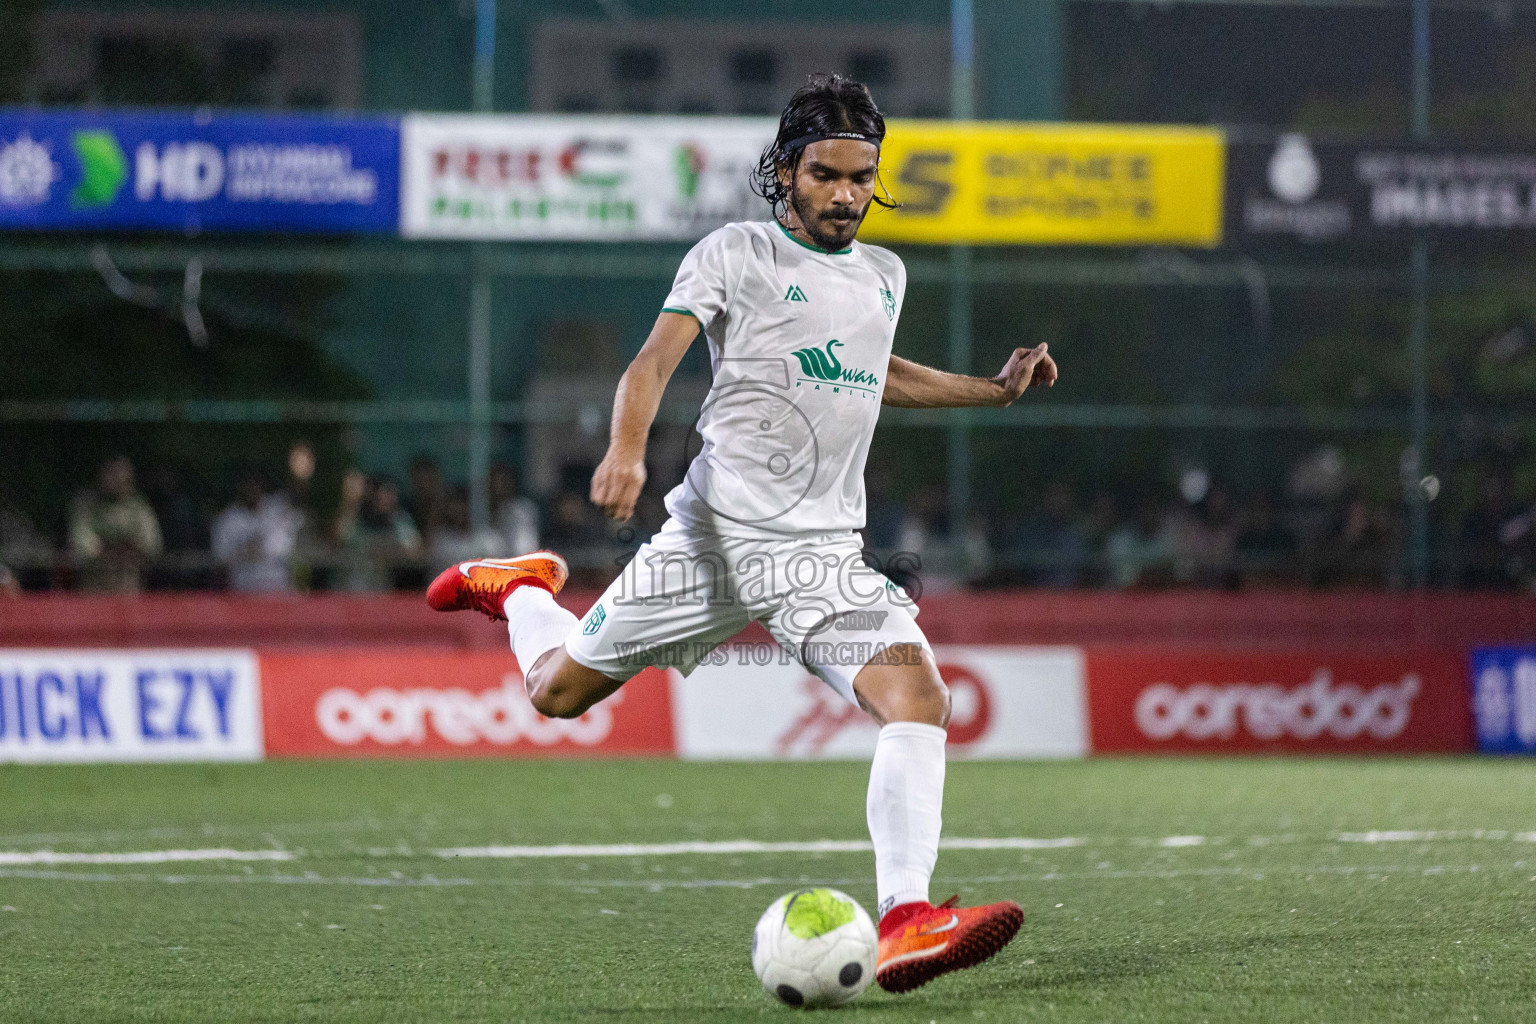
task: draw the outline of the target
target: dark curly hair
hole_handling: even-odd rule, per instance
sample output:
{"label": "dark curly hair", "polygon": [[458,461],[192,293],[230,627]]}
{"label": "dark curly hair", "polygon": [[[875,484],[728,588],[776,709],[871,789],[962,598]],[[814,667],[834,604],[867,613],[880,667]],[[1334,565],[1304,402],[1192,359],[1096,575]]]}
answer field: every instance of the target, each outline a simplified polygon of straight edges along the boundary
{"label": "dark curly hair", "polygon": [[[879,146],[886,134],[885,121],[866,85],[837,74],[816,73],[809,76],[806,83],[791,98],[782,113],[776,138],[763,151],[751,181],[752,190],[769,202],[777,218],[787,206],[800,160],[808,143],[822,137],[862,138]],[[888,209],[898,206],[887,194],[874,196],[873,202]],[[790,185],[785,185],[780,178],[780,170],[787,170]]]}

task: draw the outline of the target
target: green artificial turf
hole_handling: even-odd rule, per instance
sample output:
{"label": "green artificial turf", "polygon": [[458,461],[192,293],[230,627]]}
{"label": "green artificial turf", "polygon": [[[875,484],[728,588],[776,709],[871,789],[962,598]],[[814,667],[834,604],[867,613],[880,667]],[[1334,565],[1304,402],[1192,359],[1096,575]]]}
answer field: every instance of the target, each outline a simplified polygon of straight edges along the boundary
{"label": "green artificial turf", "polygon": [[[0,767],[0,850],[110,852],[182,848],[283,849],[294,859],[245,863],[0,865],[0,1021],[772,1021],[792,1014],[762,993],[747,961],[751,927],[774,896],[809,882],[832,884],[874,906],[871,853],[444,859],[439,847],[724,840],[863,839],[863,764],[693,764],[653,761],[558,763],[473,761],[43,768]],[[948,772],[945,836],[1079,838],[1081,845],[1052,849],[943,851],[932,896],[959,892],[967,903],[1014,897],[1028,915],[1019,938],[993,961],[898,998],[874,988],[830,1019],[853,1021],[1536,1021],[1536,834],[1536,777],[1531,764],[1510,760],[1101,760],[1082,763],[955,763]]]}

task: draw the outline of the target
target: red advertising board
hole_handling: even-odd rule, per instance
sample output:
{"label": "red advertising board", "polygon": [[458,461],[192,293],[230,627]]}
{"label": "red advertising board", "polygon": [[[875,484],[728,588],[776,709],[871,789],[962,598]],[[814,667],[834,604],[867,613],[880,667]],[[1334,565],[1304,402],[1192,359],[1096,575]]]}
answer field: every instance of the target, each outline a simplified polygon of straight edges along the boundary
{"label": "red advertising board", "polygon": [[1344,753],[1469,751],[1474,745],[1463,658],[1454,652],[1421,652],[1398,655],[1225,653],[1209,654],[1090,650],[1086,656],[1091,747],[1095,753],[1140,752],[1216,753],[1269,752]]}
{"label": "red advertising board", "polygon": [[526,695],[521,674],[510,653],[383,651],[260,653],[266,753],[270,756],[333,757],[398,757],[672,755],[676,750],[670,694],[665,674],[652,668],[633,679],[622,690],[574,720],[549,719],[535,712]]}

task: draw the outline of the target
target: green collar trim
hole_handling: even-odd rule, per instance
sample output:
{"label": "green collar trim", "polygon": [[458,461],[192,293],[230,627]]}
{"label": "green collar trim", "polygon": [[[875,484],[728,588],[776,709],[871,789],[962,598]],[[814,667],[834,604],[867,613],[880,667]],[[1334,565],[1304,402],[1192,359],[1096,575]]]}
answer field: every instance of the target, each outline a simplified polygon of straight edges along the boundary
{"label": "green collar trim", "polygon": [[835,251],[827,250],[803,241],[792,234],[783,224],[775,218],[775,223],[787,238],[795,243],[816,253],[828,255],[844,255],[852,252],[851,246]]}

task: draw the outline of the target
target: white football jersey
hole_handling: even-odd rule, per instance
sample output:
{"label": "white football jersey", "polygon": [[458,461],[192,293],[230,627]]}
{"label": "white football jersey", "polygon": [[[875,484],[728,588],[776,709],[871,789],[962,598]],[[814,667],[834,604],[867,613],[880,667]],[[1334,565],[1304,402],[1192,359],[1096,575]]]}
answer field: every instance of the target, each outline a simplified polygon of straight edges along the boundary
{"label": "white football jersey", "polygon": [[705,329],[714,379],[697,426],[703,442],[683,481],[666,496],[666,510],[684,526],[727,536],[767,538],[856,530],[865,524],[864,464],[878,415],[907,277],[901,260],[888,250],[856,242],[833,254],[800,242],[776,221],[727,224],[704,238],[684,257],[664,309],[694,316]]}

